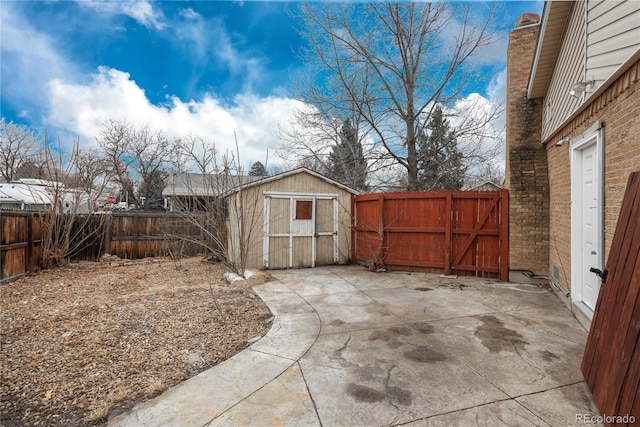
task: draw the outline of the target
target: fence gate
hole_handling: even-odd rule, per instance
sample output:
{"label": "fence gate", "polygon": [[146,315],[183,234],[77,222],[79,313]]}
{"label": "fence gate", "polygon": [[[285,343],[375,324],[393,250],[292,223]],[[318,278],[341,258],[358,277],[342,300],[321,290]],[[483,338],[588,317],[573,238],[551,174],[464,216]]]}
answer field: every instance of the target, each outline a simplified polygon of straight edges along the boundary
{"label": "fence gate", "polygon": [[620,416],[621,422],[615,425],[633,425],[630,418],[640,421],[640,178],[640,172],[634,172],[629,178],[607,263],[608,277],[601,287],[582,362],[582,371],[601,413],[610,416]]}
{"label": "fence gate", "polygon": [[338,263],[338,194],[265,192],[264,197],[263,240],[263,264],[265,268],[274,269],[309,267]]}
{"label": "fence gate", "polygon": [[473,275],[484,277],[493,277],[508,281],[508,190],[495,191],[445,191],[389,193],[360,195],[353,198],[352,259],[358,262],[371,263],[378,267],[412,267],[440,269],[446,274]]}

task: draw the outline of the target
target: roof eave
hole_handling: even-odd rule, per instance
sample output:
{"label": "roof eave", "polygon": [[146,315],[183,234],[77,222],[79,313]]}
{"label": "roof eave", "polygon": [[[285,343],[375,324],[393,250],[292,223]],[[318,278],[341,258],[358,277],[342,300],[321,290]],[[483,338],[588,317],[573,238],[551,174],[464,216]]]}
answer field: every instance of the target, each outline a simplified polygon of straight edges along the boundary
{"label": "roof eave", "polygon": [[[559,50],[564,34],[567,19],[573,6],[573,2],[561,1],[546,1],[544,7],[540,30],[535,50],[534,58],[528,82],[527,95],[529,99],[540,98],[545,96],[549,86],[553,70],[558,56]],[[549,17],[553,17],[552,21]]]}

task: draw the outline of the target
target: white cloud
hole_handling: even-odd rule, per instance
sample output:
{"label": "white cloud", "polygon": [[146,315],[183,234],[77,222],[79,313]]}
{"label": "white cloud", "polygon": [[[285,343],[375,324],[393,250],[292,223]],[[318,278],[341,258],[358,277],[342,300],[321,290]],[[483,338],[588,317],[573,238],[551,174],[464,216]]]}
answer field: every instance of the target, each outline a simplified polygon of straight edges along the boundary
{"label": "white cloud", "polygon": [[135,20],[145,27],[160,30],[164,29],[166,25],[164,14],[159,10],[155,9],[153,5],[148,0],[125,1],[101,0],[82,0],[76,2],[81,6],[93,8],[101,13],[115,15],[120,14],[128,16]]}
{"label": "white cloud", "polygon": [[0,36],[3,41],[0,45],[2,85],[3,96],[12,103],[20,106],[20,116],[35,119],[40,118],[35,116],[40,105],[46,101],[47,85],[49,78],[67,76],[71,77],[76,75],[75,67],[71,64],[57,52],[54,39],[40,32],[22,16],[12,8],[11,3],[3,2],[0,15]]}
{"label": "white cloud", "polygon": [[500,104],[504,105],[506,101],[506,81],[507,71],[506,66],[503,70],[493,77],[487,88],[486,92],[492,102],[496,102]]}
{"label": "white cloud", "polygon": [[294,108],[300,105],[299,101],[275,97],[261,98],[251,95],[237,95],[231,105],[223,105],[220,101],[209,95],[200,100],[183,101],[176,97],[170,97],[165,105],[154,105],[149,101],[144,92],[126,72],[101,66],[88,84],[71,83],[60,79],[53,79],[50,84],[50,106],[47,121],[51,126],[78,132],[82,146],[94,144],[104,121],[108,119],[126,121],[136,124],[148,124],[151,128],[165,130],[170,136],[183,136],[190,133],[198,135],[215,144],[219,152],[236,153],[234,131],[237,136],[242,164],[259,160],[264,162],[268,149],[272,160],[271,153],[281,145],[278,126],[287,127]]}
{"label": "white cloud", "polygon": [[179,15],[184,18],[190,20],[197,20],[201,18],[201,15],[196,12],[191,8],[186,8],[188,9],[184,9],[180,10]]}
{"label": "white cloud", "polygon": [[454,107],[447,112],[451,115],[450,120],[453,126],[459,129],[466,129],[468,134],[458,140],[459,146],[467,153],[473,157],[477,156],[482,162],[472,164],[470,173],[479,173],[483,168],[483,162],[487,162],[495,170],[504,171],[505,153],[505,129],[506,117],[504,113],[506,85],[506,69],[493,77],[486,90],[487,96],[483,96],[477,93],[471,93],[466,97],[458,100]]}

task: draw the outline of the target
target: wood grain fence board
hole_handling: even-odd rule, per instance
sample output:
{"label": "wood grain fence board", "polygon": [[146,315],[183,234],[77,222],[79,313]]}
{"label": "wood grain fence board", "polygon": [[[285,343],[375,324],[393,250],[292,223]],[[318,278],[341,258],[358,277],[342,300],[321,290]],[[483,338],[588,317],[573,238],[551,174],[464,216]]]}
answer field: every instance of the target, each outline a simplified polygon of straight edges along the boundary
{"label": "wood grain fence board", "polygon": [[[627,364],[628,369],[619,392],[619,414],[640,414],[640,407],[634,411],[634,403],[640,402],[640,390],[638,386],[640,383],[640,338],[637,332],[640,328],[640,304],[636,302],[631,322],[627,332],[627,336],[624,345],[631,353],[630,357]],[[640,261],[636,263],[636,275],[640,275]],[[640,277],[636,276],[634,280],[639,281]]]}
{"label": "wood grain fence board", "polygon": [[33,220],[33,213],[19,213],[18,215],[8,212],[0,212],[1,221],[0,226],[0,281],[4,282],[16,279],[27,273],[34,272],[37,266],[30,254],[39,243],[38,238],[29,232],[29,225]]}
{"label": "wood grain fence board", "polygon": [[[583,372],[588,383],[594,383],[598,375],[599,364],[595,363],[596,359],[594,355],[598,348],[590,341],[599,342],[605,337],[601,337],[601,332],[609,329],[612,324],[612,318],[617,313],[611,309],[599,314],[602,306],[610,307],[615,304],[616,297],[615,288],[610,286],[602,286],[600,290],[598,301],[600,302],[596,307],[588,340],[585,350],[582,366]],[[632,217],[632,209],[636,203],[635,198],[640,196],[632,191],[625,195],[627,201],[621,208],[618,221],[620,223],[628,223],[624,226],[616,227],[607,265],[609,271],[610,277],[619,274],[618,268],[624,268],[624,263],[619,262],[623,247],[625,242],[629,242],[636,226],[638,222],[633,222],[629,225],[627,219]],[[633,175],[629,179],[628,188],[639,185]]]}
{"label": "wood grain fence board", "polygon": [[[508,277],[509,273],[509,238],[500,239],[500,257],[499,261],[500,269],[500,277]],[[508,219],[509,207],[509,203],[508,190],[501,190],[502,198],[501,206],[502,210],[500,215],[501,231],[501,236],[508,236],[509,230],[509,223]]]}
{"label": "wood grain fence board", "polygon": [[[80,220],[72,224],[72,234],[75,239],[71,246],[74,250],[70,254],[70,259],[91,261],[99,259],[103,254],[108,253],[124,258],[131,259],[153,256],[192,256],[205,252],[204,246],[198,243],[203,239],[201,229],[179,214],[153,213],[115,213],[104,215],[82,215]],[[44,221],[42,216],[32,213],[1,211],[0,216],[0,281],[4,283],[41,268],[44,228]]]}
{"label": "wood grain fence board", "polygon": [[390,193],[361,195],[353,197],[353,244],[352,259],[357,262],[370,262],[374,260],[384,266],[392,268],[396,266],[440,269],[447,274],[470,274],[508,279],[508,268],[502,264],[509,263],[505,254],[508,227],[508,211],[504,209],[508,195],[508,191],[494,192],[469,192],[435,191],[437,192]]}
{"label": "wood grain fence board", "polygon": [[601,287],[581,366],[583,373],[601,413],[613,416],[633,416],[636,420],[640,420],[640,352],[640,172],[634,172],[629,178],[607,262],[609,274],[607,281]]}

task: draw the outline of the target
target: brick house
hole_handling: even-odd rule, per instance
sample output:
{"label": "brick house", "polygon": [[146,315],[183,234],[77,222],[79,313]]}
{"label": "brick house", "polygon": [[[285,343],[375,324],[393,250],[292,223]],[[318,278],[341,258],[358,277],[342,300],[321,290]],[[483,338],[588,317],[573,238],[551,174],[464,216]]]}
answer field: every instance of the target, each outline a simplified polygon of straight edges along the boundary
{"label": "brick house", "polygon": [[507,157],[505,187],[510,190],[510,269],[529,271],[548,277],[555,290],[586,328],[590,324],[601,281],[589,268],[603,269],[607,259],[629,173],[640,169],[640,1],[602,1],[588,0],[581,2],[547,1],[541,19],[535,14],[524,14],[518,19],[510,37],[508,52],[507,105]]}

